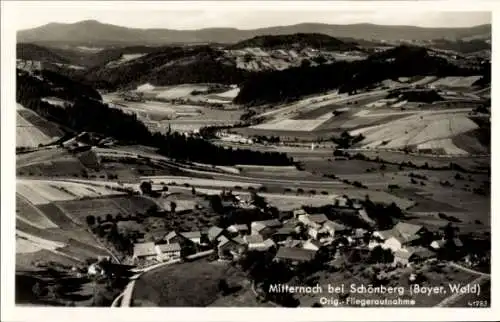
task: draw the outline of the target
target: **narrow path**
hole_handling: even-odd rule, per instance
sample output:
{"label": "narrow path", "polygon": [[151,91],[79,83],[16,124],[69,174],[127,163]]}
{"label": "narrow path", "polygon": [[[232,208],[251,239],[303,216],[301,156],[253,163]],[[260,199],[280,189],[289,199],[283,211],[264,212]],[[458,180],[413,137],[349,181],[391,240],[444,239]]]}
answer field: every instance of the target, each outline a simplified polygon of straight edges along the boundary
{"label": "narrow path", "polygon": [[450,262],[449,265],[456,268],[470,273],[479,275],[484,276],[490,276],[490,274],[482,272],[468,268],[456,263],[452,262]]}

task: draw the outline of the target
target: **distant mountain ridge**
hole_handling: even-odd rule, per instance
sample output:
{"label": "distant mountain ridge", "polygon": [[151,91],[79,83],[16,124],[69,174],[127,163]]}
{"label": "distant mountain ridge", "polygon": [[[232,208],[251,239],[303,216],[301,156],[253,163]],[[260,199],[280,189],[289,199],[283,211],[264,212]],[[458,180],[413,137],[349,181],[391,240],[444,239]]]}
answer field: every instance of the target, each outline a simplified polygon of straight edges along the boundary
{"label": "distant mountain ridge", "polygon": [[158,45],[172,43],[236,43],[240,41],[258,36],[271,35],[279,35],[303,33],[311,33],[322,34],[338,38],[349,38],[381,41],[451,39],[469,38],[478,36],[491,35],[491,24],[460,28],[426,28],[411,26],[388,26],[369,24],[338,25],[315,23],[305,23],[288,26],[278,26],[247,30],[232,28],[208,28],[196,30],[146,29],[130,28],[102,23],[95,20],[87,20],[74,23],[51,23],[35,28],[18,31],[17,36],[17,42],[41,43],[45,42],[102,45],[114,45],[139,44]]}

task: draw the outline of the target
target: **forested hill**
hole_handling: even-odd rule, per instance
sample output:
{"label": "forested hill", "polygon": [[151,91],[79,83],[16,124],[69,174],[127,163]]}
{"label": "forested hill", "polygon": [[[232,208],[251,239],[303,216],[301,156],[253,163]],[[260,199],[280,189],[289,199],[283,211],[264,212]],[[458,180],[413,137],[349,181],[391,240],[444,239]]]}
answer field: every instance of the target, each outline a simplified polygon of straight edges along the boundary
{"label": "forested hill", "polygon": [[244,80],[247,72],[237,68],[235,63],[227,58],[219,51],[208,46],[200,46],[196,47],[166,47],[124,64],[111,68],[107,66],[98,66],[87,71],[83,78],[88,82],[101,84],[109,89],[126,88],[132,88],[144,83],[151,83],[158,86],[187,83],[209,83],[238,84]]}
{"label": "forested hill", "polygon": [[345,42],[327,35],[315,33],[295,33],[297,34],[281,35],[275,35],[257,36],[240,42],[228,47],[230,49],[240,49],[250,47],[258,47],[264,49],[282,49],[299,48],[299,49],[308,47],[325,50],[334,51],[340,51],[359,50],[355,43],[349,42]]}
{"label": "forested hill", "polygon": [[[288,165],[293,164],[293,160],[283,153],[267,152],[263,153],[256,151],[237,149],[228,149],[214,145],[202,138],[192,137],[187,137],[177,133],[168,133],[164,135],[158,133],[152,134],[143,123],[139,121],[135,115],[126,114],[120,110],[111,108],[95,97],[87,95],[76,95],[80,91],[85,92],[89,91],[85,85],[80,87],[74,82],[63,84],[64,77],[60,78],[58,83],[55,87],[44,79],[26,73],[21,70],[17,70],[17,85],[16,100],[22,105],[33,110],[43,117],[72,129],[76,132],[94,132],[112,137],[123,142],[141,144],[156,147],[161,154],[174,159],[198,162],[217,165],[251,164],[262,165]],[[41,100],[42,97],[55,95],[61,92],[72,93],[72,106],[63,107],[55,106]],[[52,79],[58,78],[51,75]]]}
{"label": "forested hill", "polygon": [[294,100],[306,95],[323,92],[328,90],[339,89],[339,92],[353,92],[373,85],[386,79],[396,79],[400,77],[422,76],[426,75],[443,76],[466,76],[482,74],[487,78],[487,66],[481,71],[473,70],[459,67],[440,57],[430,56],[425,48],[419,47],[402,46],[372,55],[366,60],[350,62],[339,62],[315,66],[303,66],[280,71],[275,71],[257,74],[250,77],[244,82],[235,102],[240,104],[255,105],[267,103],[273,103]]}

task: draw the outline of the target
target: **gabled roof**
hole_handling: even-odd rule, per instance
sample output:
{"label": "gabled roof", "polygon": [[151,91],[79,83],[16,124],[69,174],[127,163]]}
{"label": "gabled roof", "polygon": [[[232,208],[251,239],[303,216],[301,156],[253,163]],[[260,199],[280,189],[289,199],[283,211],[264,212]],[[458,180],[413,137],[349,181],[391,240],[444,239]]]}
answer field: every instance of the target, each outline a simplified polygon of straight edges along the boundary
{"label": "gabled roof", "polygon": [[403,222],[399,222],[392,228],[402,234],[404,236],[412,236],[418,233],[418,232],[424,227],[420,225],[416,225],[408,223]]}
{"label": "gabled roof", "polygon": [[318,224],[322,224],[327,221],[328,221],[328,217],[324,214],[313,214],[309,215],[309,220],[313,222]]}
{"label": "gabled roof", "polygon": [[276,245],[274,241],[273,240],[269,238],[270,239],[267,239],[263,242],[266,247],[271,248],[269,247],[274,247]]}
{"label": "gabled roof", "polygon": [[392,237],[394,237],[394,233],[393,229],[389,229],[389,230],[378,231],[374,232],[376,233],[382,237],[382,238],[386,240]]}
{"label": "gabled roof", "polygon": [[319,248],[323,247],[322,246],[320,242],[315,240],[309,240],[305,242],[303,246],[307,243],[310,244],[311,244]]}
{"label": "gabled roof", "polygon": [[199,231],[191,231],[189,232],[180,232],[179,234],[184,237],[188,239],[192,239],[201,238],[201,232]]}
{"label": "gabled roof", "polygon": [[262,243],[264,240],[261,235],[248,235],[243,238],[247,241],[247,243],[251,244],[258,243]]}
{"label": "gabled roof", "polygon": [[210,227],[207,233],[209,239],[211,240],[215,240],[223,231],[223,229],[219,227],[215,226],[211,226],[213,227]]}
{"label": "gabled roof", "polygon": [[228,227],[227,228],[228,231],[233,232],[248,231],[248,226],[244,224],[241,224],[239,225],[234,224]]}
{"label": "gabled roof", "polygon": [[267,227],[275,228],[276,227],[281,227],[282,225],[282,223],[277,219],[272,219],[270,220],[256,221],[252,222],[252,225],[257,224],[261,224]]}
{"label": "gabled roof", "polygon": [[289,235],[295,232],[295,228],[291,227],[280,227],[275,233],[275,235]]}
{"label": "gabled roof", "polygon": [[156,245],[157,249],[162,253],[176,251],[181,251],[181,247],[179,243],[173,243],[171,244],[166,244]]}
{"label": "gabled roof", "polygon": [[177,234],[175,231],[172,231],[170,232],[169,233],[165,235],[163,239],[166,241],[168,241],[178,235]]}
{"label": "gabled roof", "polygon": [[323,222],[323,227],[330,229],[332,229],[336,231],[342,231],[347,229],[347,227],[342,224],[328,220],[324,223]]}
{"label": "gabled roof", "polygon": [[134,257],[156,255],[155,245],[154,242],[147,242],[145,243],[138,243],[134,244]]}
{"label": "gabled roof", "polygon": [[362,228],[357,228],[355,231],[355,236],[358,237],[363,237],[364,235],[364,234],[368,231]]}
{"label": "gabled roof", "polygon": [[243,238],[239,236],[237,236],[231,239],[238,244],[243,245],[245,245],[246,244]]}
{"label": "gabled roof", "polygon": [[408,259],[415,253],[411,250],[397,250],[396,252],[395,250],[394,256],[400,258],[404,259]]}
{"label": "gabled roof", "polygon": [[289,247],[280,247],[275,257],[275,258],[302,261],[308,261],[314,259],[316,252],[311,250],[299,248],[293,247],[295,248]]}

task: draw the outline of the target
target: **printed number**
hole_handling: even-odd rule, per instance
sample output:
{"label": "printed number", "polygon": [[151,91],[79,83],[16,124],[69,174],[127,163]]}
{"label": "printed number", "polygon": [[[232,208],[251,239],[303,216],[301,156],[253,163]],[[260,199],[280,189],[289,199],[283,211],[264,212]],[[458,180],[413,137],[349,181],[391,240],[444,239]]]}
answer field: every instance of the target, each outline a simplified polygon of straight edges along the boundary
{"label": "printed number", "polygon": [[479,301],[470,301],[467,303],[469,307],[488,307],[489,305],[488,306],[488,301],[481,301],[477,300]]}

